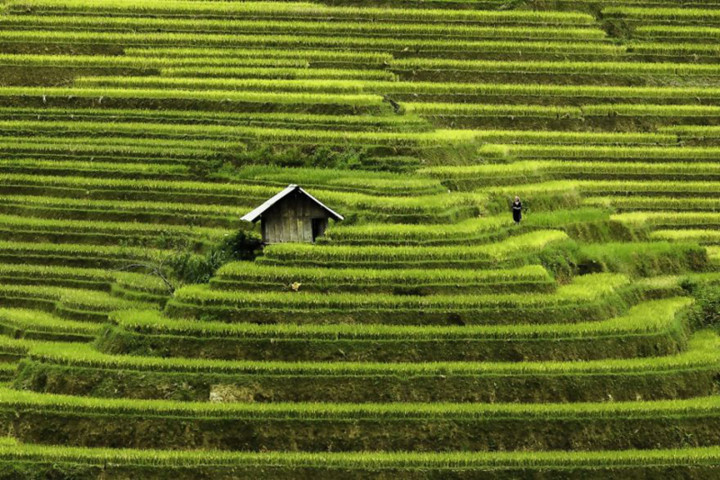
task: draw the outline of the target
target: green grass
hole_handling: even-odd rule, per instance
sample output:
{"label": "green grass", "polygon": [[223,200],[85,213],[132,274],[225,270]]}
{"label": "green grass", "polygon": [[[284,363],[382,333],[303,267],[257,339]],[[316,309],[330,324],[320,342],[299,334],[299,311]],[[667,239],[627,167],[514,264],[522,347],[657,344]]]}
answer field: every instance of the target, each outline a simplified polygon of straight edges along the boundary
{"label": "green grass", "polygon": [[206,319],[229,321],[277,322],[326,323],[348,322],[354,323],[429,324],[458,324],[507,323],[522,321],[533,323],[579,321],[584,317],[601,319],[614,314],[626,307],[624,297],[642,293],[631,288],[626,277],[621,275],[599,274],[574,279],[573,283],[561,286],[553,293],[522,293],[459,295],[401,296],[384,294],[289,292],[252,292],[213,290],[204,285],[187,286],[177,290],[165,309],[171,316],[182,317],[196,316]]}
{"label": "green grass", "polygon": [[69,350],[66,345],[48,343],[31,346],[28,353],[31,360],[83,368],[130,370],[203,373],[311,376],[336,375],[429,375],[433,374],[462,375],[546,375],[641,374],[650,374],[664,371],[705,369],[716,370],[720,354],[717,349],[720,341],[714,332],[703,331],[696,334],[688,346],[688,350],[675,356],[591,361],[556,362],[433,362],[409,363],[335,362],[277,362],[229,361],[212,359],[168,358],[104,354],[87,345],[78,345]]}
{"label": "green grass", "polygon": [[[48,313],[35,310],[0,308],[0,328],[4,329],[7,335],[8,331],[14,332],[15,337],[64,340],[71,339],[82,339],[86,341],[90,340],[99,334],[102,327],[100,324],[65,319]],[[75,348],[79,346],[62,345],[62,349]]]}
{"label": "green grass", "polygon": [[654,240],[662,240],[674,242],[695,242],[702,245],[720,245],[720,231],[715,230],[697,229],[685,229],[681,230],[671,229],[665,230],[661,229],[652,232],[649,237]]}
{"label": "green grass", "polygon": [[[626,314],[602,321],[582,321],[578,323],[486,325],[443,326],[351,325],[347,324],[325,325],[272,324],[266,325],[220,322],[216,321],[200,322],[193,320],[168,318],[155,311],[129,311],[112,313],[111,319],[123,329],[141,335],[140,342],[164,340],[172,345],[175,340],[179,343],[180,337],[210,339],[220,342],[225,338],[239,341],[268,339],[283,340],[357,341],[368,340],[372,341],[421,342],[434,339],[440,342],[466,340],[475,342],[479,345],[496,340],[504,342],[543,342],[544,352],[536,353],[537,358],[546,358],[550,351],[544,341],[565,343],[565,348],[552,349],[561,358],[572,358],[573,350],[566,345],[573,340],[587,340],[592,343],[614,338],[621,342],[626,339],[669,334],[684,330],[681,313],[694,301],[686,296],[640,303],[632,307]],[[600,350],[587,355],[593,358],[602,358],[611,353],[612,349]],[[402,352],[389,350],[390,355]]]}
{"label": "green grass", "polygon": [[673,467],[693,469],[716,468],[720,460],[720,449],[713,447],[641,450],[517,452],[446,452],[442,453],[412,452],[344,452],[326,453],[290,452],[226,452],[214,450],[190,450],[178,451],[143,449],[93,448],[21,444],[8,437],[0,448],[0,457],[9,462],[27,462],[39,468],[48,463],[79,467],[83,465],[105,465],[110,470],[127,468],[146,472],[161,471],[167,468],[197,469],[212,468],[227,468],[230,476],[234,470],[245,468],[264,472],[270,469],[314,469],[320,474],[334,475],[338,470],[377,472],[391,471],[395,475],[408,475],[408,479],[419,469],[442,472],[455,471],[469,472],[478,471],[485,475],[494,475],[501,471],[528,471],[545,470],[563,472],[570,470],[591,473],[607,470],[608,475],[616,474],[619,479],[626,472],[638,468],[662,471]]}
{"label": "green grass", "polygon": [[321,16],[337,19],[349,18],[354,19],[380,19],[402,21],[436,21],[452,23],[529,24],[590,25],[594,23],[591,16],[583,13],[565,12],[443,10],[421,9],[374,8],[369,6],[357,7],[330,7],[309,3],[298,2],[288,3],[255,2],[229,3],[215,2],[195,3],[173,0],[154,5],[143,2],[119,2],[112,0],[93,2],[85,0],[65,0],[61,2],[42,0],[24,0],[20,2],[8,2],[7,7],[11,13],[25,14],[29,10],[35,13],[52,13],[56,15],[80,13],[106,16],[110,14],[133,15],[144,16],[153,13],[160,16],[168,14],[174,17],[185,14],[201,18],[205,16],[253,18],[254,14],[279,18],[286,16],[294,19],[305,17],[315,18]]}
{"label": "green grass", "polygon": [[68,31],[78,30],[87,31],[98,30],[102,32],[125,31],[129,28],[137,32],[155,32],[204,34],[208,32],[218,35],[234,32],[238,34],[307,35],[403,36],[411,38],[440,38],[447,39],[455,37],[466,39],[524,39],[554,41],[558,40],[581,41],[600,41],[606,38],[605,32],[596,28],[580,28],[570,25],[559,28],[555,26],[490,26],[445,22],[412,23],[398,22],[386,22],[381,18],[371,21],[355,21],[338,18],[333,21],[317,20],[304,22],[300,15],[295,19],[284,21],[274,19],[240,20],[223,19],[137,18],[77,16],[22,16],[1,16],[0,23],[7,29],[22,29],[26,28]]}
{"label": "green grass", "polygon": [[[5,30],[0,33],[0,44],[13,46],[15,51],[26,53],[35,53],[43,51],[38,45],[74,45],[90,53],[118,47],[141,48],[165,48],[169,47],[196,48],[296,48],[369,51],[375,53],[379,51],[402,52],[407,48],[407,41],[395,38],[350,37],[339,35],[318,36],[308,35],[249,35],[178,33],[154,33],[150,32],[136,33],[30,30],[19,31]],[[615,45],[599,43],[604,38],[601,30],[578,29],[563,38],[562,29],[546,29],[535,37],[536,42],[520,41],[527,29],[506,29],[507,37],[492,41],[492,28],[486,28],[486,37],[478,40],[448,39],[418,39],[413,43],[416,50],[436,54],[448,52],[465,55],[469,52],[487,52],[488,48],[507,56],[507,46],[527,47],[529,52],[550,53],[560,56],[564,54],[596,57],[607,53],[614,54],[621,53]],[[543,38],[556,38],[560,41],[543,41]],[[586,38],[598,41],[581,43]],[[577,41],[569,43],[574,37]]]}
{"label": "green grass", "polygon": [[397,292],[468,293],[532,290],[545,291],[553,289],[554,280],[542,266],[526,266],[511,270],[383,270],[361,269],[340,269],[270,266],[259,265],[251,262],[236,262],[226,264],[218,271],[210,284],[215,288],[230,290],[236,289],[290,291],[293,284],[298,284],[298,288],[303,291],[337,292],[342,291],[377,292],[393,293]]}
{"label": "green grass", "polygon": [[286,262],[290,264],[311,266],[356,265],[371,265],[375,268],[398,268],[406,265],[443,267],[443,265],[455,267],[467,266],[469,268],[485,265],[499,264],[503,261],[525,256],[524,254],[543,249],[548,246],[566,242],[568,238],[566,234],[560,231],[548,230],[539,231],[516,236],[495,244],[479,245],[470,247],[460,246],[421,247],[405,246],[315,246],[299,244],[278,244],[268,246],[265,250],[265,256],[261,260],[275,263]]}

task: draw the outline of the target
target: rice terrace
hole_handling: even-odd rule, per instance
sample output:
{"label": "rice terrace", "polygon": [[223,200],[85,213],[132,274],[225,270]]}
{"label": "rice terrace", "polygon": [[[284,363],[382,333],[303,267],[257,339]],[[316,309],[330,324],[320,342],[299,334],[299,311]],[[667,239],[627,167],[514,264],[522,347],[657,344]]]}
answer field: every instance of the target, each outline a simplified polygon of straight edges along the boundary
{"label": "rice terrace", "polygon": [[720,479],[720,0],[0,0],[0,479],[46,480],[503,479]]}

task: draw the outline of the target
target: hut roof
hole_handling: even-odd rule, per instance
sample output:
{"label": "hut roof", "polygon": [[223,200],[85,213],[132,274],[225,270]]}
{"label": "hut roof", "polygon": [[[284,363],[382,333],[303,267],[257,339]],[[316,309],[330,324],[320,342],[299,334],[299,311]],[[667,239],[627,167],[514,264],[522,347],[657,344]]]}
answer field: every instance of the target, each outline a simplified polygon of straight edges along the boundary
{"label": "hut roof", "polygon": [[252,222],[256,221],[271,207],[293,192],[299,192],[315,203],[327,212],[329,216],[335,220],[344,220],[343,216],[329,208],[306,191],[297,185],[291,184],[283,190],[241,218],[241,220]]}

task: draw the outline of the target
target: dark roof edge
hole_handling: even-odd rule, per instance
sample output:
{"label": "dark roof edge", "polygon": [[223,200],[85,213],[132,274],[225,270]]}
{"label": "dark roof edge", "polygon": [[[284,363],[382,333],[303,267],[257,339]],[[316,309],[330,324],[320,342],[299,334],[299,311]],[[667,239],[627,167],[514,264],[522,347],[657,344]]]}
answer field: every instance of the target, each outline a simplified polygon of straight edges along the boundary
{"label": "dark roof edge", "polygon": [[290,184],[290,185],[277,194],[272,197],[256,208],[242,217],[241,220],[251,222],[257,221],[268,209],[294,191],[300,191],[306,196],[326,211],[327,211],[331,218],[339,221],[344,220],[343,216],[328,207],[302,188],[295,184]]}

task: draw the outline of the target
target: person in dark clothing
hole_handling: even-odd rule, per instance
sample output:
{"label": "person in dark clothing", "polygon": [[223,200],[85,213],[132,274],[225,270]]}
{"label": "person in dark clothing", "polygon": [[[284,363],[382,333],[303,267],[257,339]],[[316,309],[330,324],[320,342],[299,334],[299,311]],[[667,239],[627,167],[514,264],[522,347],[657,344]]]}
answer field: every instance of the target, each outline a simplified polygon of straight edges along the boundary
{"label": "person in dark clothing", "polygon": [[512,209],[514,222],[518,225],[520,224],[522,217],[522,204],[519,197],[520,196],[516,196],[514,201],[512,204]]}

